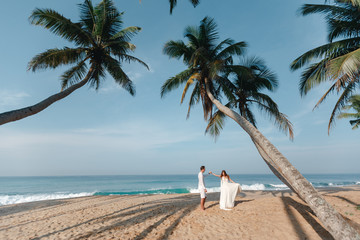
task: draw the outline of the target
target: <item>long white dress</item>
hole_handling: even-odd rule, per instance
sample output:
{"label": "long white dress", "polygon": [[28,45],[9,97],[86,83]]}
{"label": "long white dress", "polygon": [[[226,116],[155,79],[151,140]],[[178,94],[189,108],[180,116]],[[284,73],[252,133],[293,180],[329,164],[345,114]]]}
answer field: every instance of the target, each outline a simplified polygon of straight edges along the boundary
{"label": "long white dress", "polygon": [[240,184],[236,183],[233,183],[229,182],[228,178],[222,176],[221,181],[220,201],[220,209],[227,210],[229,210],[234,207],[234,205],[235,199],[237,194],[241,192],[241,188]]}

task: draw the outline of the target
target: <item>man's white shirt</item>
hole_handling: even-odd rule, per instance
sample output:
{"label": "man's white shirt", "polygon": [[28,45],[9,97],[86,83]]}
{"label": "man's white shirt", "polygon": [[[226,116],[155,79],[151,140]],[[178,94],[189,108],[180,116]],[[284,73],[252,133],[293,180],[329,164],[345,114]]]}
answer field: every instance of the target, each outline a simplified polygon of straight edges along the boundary
{"label": "man's white shirt", "polygon": [[198,185],[198,189],[206,189],[204,180],[204,176],[205,178],[207,175],[205,176],[202,174],[204,173],[200,171],[198,175],[198,181],[199,179]]}

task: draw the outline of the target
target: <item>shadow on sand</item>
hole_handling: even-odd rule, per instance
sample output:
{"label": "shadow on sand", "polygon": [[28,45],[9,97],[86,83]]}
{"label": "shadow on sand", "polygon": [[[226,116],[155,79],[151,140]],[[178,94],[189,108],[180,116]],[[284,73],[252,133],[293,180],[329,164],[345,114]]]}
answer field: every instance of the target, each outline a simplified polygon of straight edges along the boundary
{"label": "shadow on sand", "polygon": [[[184,195],[162,200],[158,200],[150,201],[135,205],[112,212],[68,227],[39,236],[33,239],[43,239],[53,237],[58,233],[89,224],[94,224],[101,222],[103,226],[81,235],[75,236],[71,239],[86,239],[95,236],[101,238],[101,235],[106,232],[119,229],[126,228],[132,225],[147,221],[150,219],[158,219],[145,229],[137,235],[134,239],[143,239],[154,229],[170,218],[172,223],[169,227],[168,226],[162,234],[156,237],[159,239],[165,239],[169,237],[181,220],[183,218],[199,206],[199,199],[198,195]],[[178,203],[186,201],[186,206]],[[105,223],[111,221],[111,223]]]}

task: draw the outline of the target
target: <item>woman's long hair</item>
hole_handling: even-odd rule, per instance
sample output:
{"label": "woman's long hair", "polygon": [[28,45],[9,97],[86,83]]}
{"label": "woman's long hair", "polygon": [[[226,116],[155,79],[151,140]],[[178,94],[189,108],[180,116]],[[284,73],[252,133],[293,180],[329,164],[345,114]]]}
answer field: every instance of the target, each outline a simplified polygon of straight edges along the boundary
{"label": "woman's long hair", "polygon": [[225,170],[222,170],[220,177],[223,178],[221,177],[225,177],[229,179],[230,178],[228,174],[227,174]]}

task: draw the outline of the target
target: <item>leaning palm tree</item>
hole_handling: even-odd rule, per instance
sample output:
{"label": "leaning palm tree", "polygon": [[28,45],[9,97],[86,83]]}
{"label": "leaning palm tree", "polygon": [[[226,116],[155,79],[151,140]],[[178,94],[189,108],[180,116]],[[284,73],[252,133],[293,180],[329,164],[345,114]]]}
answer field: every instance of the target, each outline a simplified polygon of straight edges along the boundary
{"label": "leaning palm tree", "polygon": [[[289,134],[290,139],[293,139],[293,130],[291,122],[287,119],[286,115],[280,112],[276,103],[266,94],[261,91],[266,90],[272,92],[278,87],[278,81],[275,74],[271,70],[267,68],[263,60],[255,57],[245,59],[238,65],[225,66],[225,74],[221,76],[221,88],[229,102],[225,106],[236,111],[237,108],[238,113],[256,127],[256,120],[253,112],[253,108],[256,107],[270,117],[279,128],[282,131]],[[219,135],[224,125],[225,115],[221,111],[217,110],[209,121],[206,131],[216,139]]]}
{"label": "leaning palm tree", "polygon": [[29,70],[36,71],[40,69],[55,68],[65,65],[72,64],[71,68],[64,72],[61,77],[62,91],[51,96],[35,105],[24,108],[3,113],[0,114],[0,125],[27,117],[35,114],[43,110],[55,102],[66,97],[74,91],[87,84],[92,87],[98,89],[107,72],[114,78],[115,82],[122,87],[132,95],[136,94],[133,83],[121,67],[122,62],[137,62],[148,67],[142,60],[128,54],[136,49],[134,44],[130,43],[131,37],[142,29],[138,27],[129,27],[122,29],[122,14],[115,7],[111,0],[104,0],[94,7],[90,0],[86,0],[80,5],[80,21],[75,23],[53,10],[49,9],[35,9],[29,19],[32,24],[44,27],[53,33],[67,40],[76,46],[50,49],[35,56],[29,63]]}
{"label": "leaning palm tree", "polygon": [[353,130],[358,128],[360,125],[360,95],[354,95],[350,97],[349,102],[351,104],[346,105],[341,109],[344,110],[348,110],[352,109],[356,112],[355,113],[343,112],[341,112],[338,116],[339,119],[346,118],[350,118],[354,119],[349,121],[352,126],[353,126]]}
{"label": "leaning palm tree", "polygon": [[324,14],[328,27],[328,43],[313,49],[305,53],[293,61],[290,69],[295,70],[303,67],[308,66],[302,74],[299,87],[301,95],[305,95],[313,88],[324,82],[330,82],[331,86],[324,94],[317,103],[313,109],[317,108],[333,91],[341,95],[333,108],[328,125],[328,133],[335,122],[336,117],[341,109],[346,103],[357,88],[359,83],[360,70],[360,9],[359,0],[334,0],[334,4],[306,4],[300,9],[300,13],[305,16],[311,14],[319,13]]}
{"label": "leaning palm tree", "polygon": [[[209,18],[204,18],[199,28],[189,26],[185,29],[184,36],[189,40],[188,44],[186,44],[182,41],[170,41],[165,44],[163,52],[170,57],[180,59],[182,56],[187,69],[176,75],[168,79],[163,85],[161,89],[161,97],[163,97],[169,92],[180,86],[181,84],[186,82],[181,99],[181,103],[182,103],[191,86],[194,86],[190,98],[188,112],[188,117],[193,106],[201,101],[203,108],[205,120],[208,120],[212,115],[213,104],[206,93],[205,79],[209,78],[210,75],[217,74],[218,70],[221,69],[224,64],[228,64],[233,60],[231,56],[236,55],[240,56],[244,51],[246,47],[246,42],[236,42],[231,39],[227,39],[216,45],[216,41],[218,38],[218,33],[215,31],[216,25],[213,19]],[[218,96],[216,89],[219,82],[215,82],[210,83],[210,91],[216,96]],[[220,79],[219,77],[215,79]]]}
{"label": "leaning palm tree", "polygon": [[[276,148],[271,142],[262,135],[260,131],[242,116],[230,108],[224,105],[217,99],[220,95],[219,89],[221,78],[221,73],[226,71],[226,66],[233,64],[233,56],[242,54],[246,43],[240,42],[235,45],[233,40],[227,39],[217,44],[218,36],[216,25],[212,19],[208,18],[204,18],[201,22],[199,27],[187,27],[185,31],[185,36],[188,40],[188,44],[181,41],[170,41],[165,44],[164,53],[173,58],[182,59],[187,69],[166,81],[162,87],[161,93],[163,97],[165,92],[166,93],[178,87],[182,84],[186,84],[183,94],[187,92],[188,87],[195,84],[194,89],[202,90],[205,86],[206,96],[202,97],[201,92],[191,92],[194,97],[194,102],[196,103],[201,101],[204,107],[206,99],[210,99],[211,103],[215,105],[218,110],[235,121],[247,132],[257,148],[260,154],[273,172],[276,172],[280,179],[291,186],[291,187],[311,208],[331,234],[337,239],[360,239],[359,235],[330,204],[327,203],[317,191],[298,171]],[[195,104],[191,102],[192,96],[190,98],[190,105]],[[211,116],[211,111],[209,115],[205,113],[205,116]],[[204,112],[208,108],[203,108]]]}

